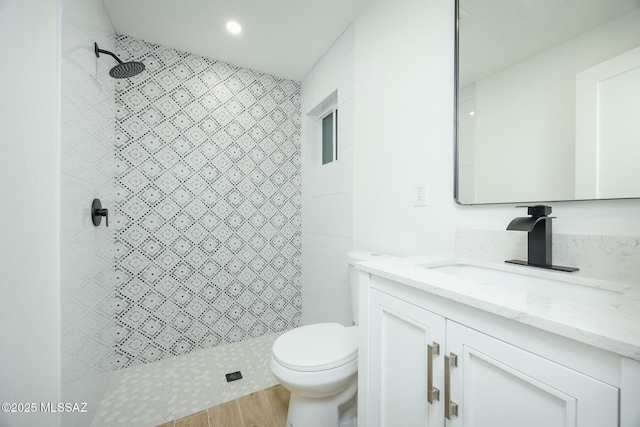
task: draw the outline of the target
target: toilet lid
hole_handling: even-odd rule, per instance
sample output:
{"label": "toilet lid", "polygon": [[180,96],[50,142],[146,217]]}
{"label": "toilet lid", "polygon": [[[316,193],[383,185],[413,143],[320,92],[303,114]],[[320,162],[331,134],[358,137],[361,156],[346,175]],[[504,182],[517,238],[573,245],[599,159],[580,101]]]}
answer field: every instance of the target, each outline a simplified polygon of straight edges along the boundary
{"label": "toilet lid", "polygon": [[346,327],[337,323],[323,323],[300,327],[289,331],[280,336],[273,344],[273,356],[278,363],[290,369],[300,371],[318,371],[330,369],[343,365],[357,358],[358,346],[358,327]]}

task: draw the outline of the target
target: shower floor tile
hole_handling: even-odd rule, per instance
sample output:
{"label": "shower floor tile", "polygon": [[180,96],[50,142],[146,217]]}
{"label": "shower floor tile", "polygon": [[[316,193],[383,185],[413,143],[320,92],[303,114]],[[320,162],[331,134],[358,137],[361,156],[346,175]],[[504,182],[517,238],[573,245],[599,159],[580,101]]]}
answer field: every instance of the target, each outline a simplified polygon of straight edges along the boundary
{"label": "shower floor tile", "polygon": [[[115,372],[111,378],[107,390],[94,419],[91,427],[130,426],[155,426],[206,410],[218,404],[231,401],[278,384],[269,367],[272,344],[280,334],[276,333],[236,343],[221,346],[159,361],[151,364],[135,366]],[[225,374],[241,370],[243,379],[227,383]]]}

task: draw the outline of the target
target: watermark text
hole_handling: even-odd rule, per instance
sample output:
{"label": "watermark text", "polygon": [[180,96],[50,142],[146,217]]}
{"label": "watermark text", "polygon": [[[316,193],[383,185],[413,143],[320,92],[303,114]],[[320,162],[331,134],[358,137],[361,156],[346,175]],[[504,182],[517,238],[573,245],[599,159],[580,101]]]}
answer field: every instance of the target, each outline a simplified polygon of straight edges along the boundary
{"label": "watermark text", "polygon": [[38,412],[55,413],[84,413],[88,412],[86,402],[17,402],[19,403],[11,402],[6,402],[1,404],[1,411],[7,413],[34,413]]}

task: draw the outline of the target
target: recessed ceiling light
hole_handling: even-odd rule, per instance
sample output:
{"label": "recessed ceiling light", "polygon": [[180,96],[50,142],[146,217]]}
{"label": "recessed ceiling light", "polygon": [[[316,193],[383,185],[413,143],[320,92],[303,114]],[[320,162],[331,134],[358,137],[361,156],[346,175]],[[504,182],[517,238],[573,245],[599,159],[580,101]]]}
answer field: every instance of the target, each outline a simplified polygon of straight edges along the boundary
{"label": "recessed ceiling light", "polygon": [[226,23],[226,27],[229,32],[233,34],[237,34],[241,32],[242,30],[242,28],[239,23],[238,23],[234,21],[229,21]]}

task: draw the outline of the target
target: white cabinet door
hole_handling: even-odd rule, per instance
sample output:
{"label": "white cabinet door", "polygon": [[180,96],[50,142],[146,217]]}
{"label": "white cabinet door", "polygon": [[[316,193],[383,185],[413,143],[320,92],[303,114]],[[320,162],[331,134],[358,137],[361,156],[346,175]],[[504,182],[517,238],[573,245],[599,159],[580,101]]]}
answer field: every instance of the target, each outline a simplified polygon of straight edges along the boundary
{"label": "white cabinet door", "polygon": [[452,416],[447,423],[448,427],[599,427],[618,425],[618,389],[561,365],[452,321],[447,321],[447,356],[457,355],[457,367],[450,366],[450,386],[451,400],[458,405],[458,416]]}
{"label": "white cabinet door", "polygon": [[[443,426],[443,356],[445,332],[445,322],[444,318],[419,307],[372,288],[371,292],[369,370],[370,379],[369,394],[369,426],[374,427],[406,427]],[[430,378],[433,386],[439,390],[439,400],[432,394],[432,403],[428,403],[427,392]],[[434,343],[439,343],[439,354],[435,354]]]}

